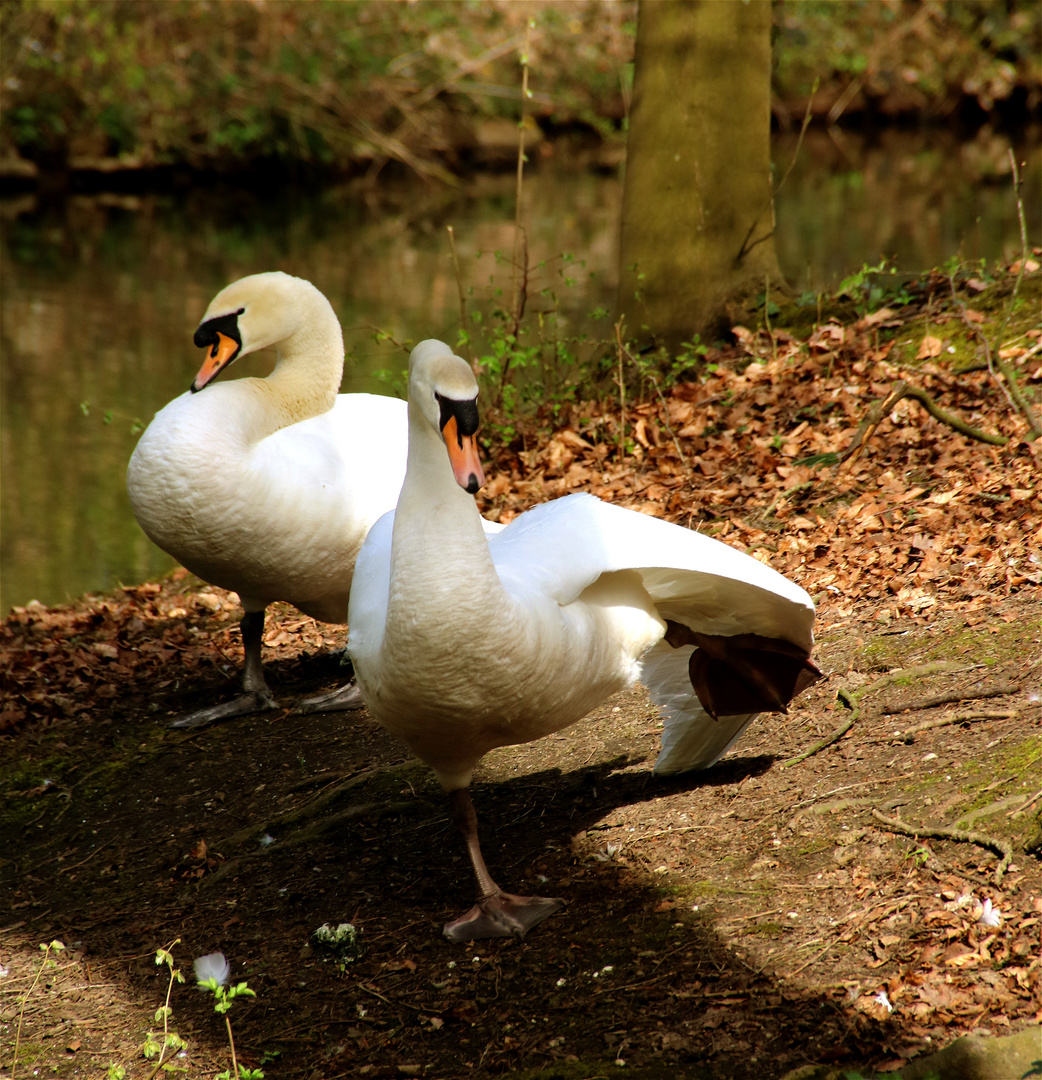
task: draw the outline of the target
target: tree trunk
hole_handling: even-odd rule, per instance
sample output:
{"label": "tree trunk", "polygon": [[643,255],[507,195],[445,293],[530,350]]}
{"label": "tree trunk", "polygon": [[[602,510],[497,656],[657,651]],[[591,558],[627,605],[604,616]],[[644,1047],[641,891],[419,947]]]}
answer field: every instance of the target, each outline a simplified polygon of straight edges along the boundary
{"label": "tree trunk", "polygon": [[640,0],[636,48],[634,93],[630,119],[622,218],[619,305],[628,338],[663,345],[672,350],[697,335],[709,341],[748,315],[749,300],[764,290],[783,286],[774,246],[770,170],[771,0]]}

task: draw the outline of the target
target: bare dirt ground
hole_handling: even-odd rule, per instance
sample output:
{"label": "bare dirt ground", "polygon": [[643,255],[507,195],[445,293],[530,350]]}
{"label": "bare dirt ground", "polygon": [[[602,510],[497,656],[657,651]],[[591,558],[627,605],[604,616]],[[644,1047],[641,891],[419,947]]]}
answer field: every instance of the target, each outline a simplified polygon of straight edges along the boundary
{"label": "bare dirt ground", "polygon": [[[619,698],[567,733],[489,757],[474,788],[491,864],[510,888],[566,897],[567,908],[524,941],[451,946],[440,937],[440,924],[471,902],[471,875],[436,784],[364,712],[319,718],[277,713],[186,735],[163,727],[167,706],[190,706],[203,696],[129,676],[87,724],[76,714],[23,733],[5,761],[3,983],[3,1037],[12,1046],[20,1007],[25,1002],[19,1057],[22,1075],[87,1076],[120,1062],[131,1078],[152,1074],[140,1048],[167,991],[167,969],[154,964],[155,948],[169,945],[191,982],[191,958],[221,949],[258,996],[232,1010],[240,1058],[274,1076],[481,1076],[580,1060],[611,1076],[626,1061],[626,1075],[769,1078],[808,1060],[883,1066],[940,1046],[964,1031],[1004,1033],[1039,1019],[1040,867],[1022,851],[1040,785],[1039,630],[1042,602],[1026,599],[995,602],[992,623],[974,633],[957,613],[926,630],[890,625],[884,662],[865,664],[865,644],[880,639],[877,604],[842,618],[823,604],[818,657],[827,675],[787,717],[763,717],[724,761],[702,775],[663,782],[650,777],[658,724],[639,690]],[[223,1027],[204,994],[178,986],[171,1027],[190,1042],[180,1064],[200,1078],[227,1066]],[[274,646],[273,682],[284,700],[338,678],[334,660],[305,659],[295,642]],[[897,835],[871,811],[922,826],[958,824],[1012,844],[1013,861],[997,883],[998,855],[978,845]],[[345,921],[361,930],[362,956],[341,965],[308,946],[317,926]],[[201,634],[235,619],[182,581],[154,597],[194,612]],[[847,710],[835,702],[837,688],[866,689],[854,727],[840,742],[794,765],[784,763],[838,726]],[[955,637],[965,643],[947,667],[876,688],[881,668],[919,668]],[[84,649],[94,647],[89,604],[61,615]],[[67,947],[25,1000],[45,943],[57,938]],[[979,718],[897,737],[954,709]],[[286,608],[270,635],[295,637],[300,617]],[[939,696],[952,702],[886,716],[880,710]],[[985,899],[1002,913],[996,929],[979,922]],[[1002,659],[1008,639],[1026,630],[1024,651]],[[54,778],[12,791],[11,779],[32,774]],[[202,689],[226,682],[215,670]],[[894,1012],[874,1000],[885,989]]]}
{"label": "bare dirt ground", "polygon": [[[820,347],[749,340],[761,363],[726,367],[627,412],[632,452],[615,458],[608,411],[577,407],[534,452],[524,440],[495,448],[484,512],[505,517],[532,501],[581,488],[700,527],[757,554],[805,585],[819,604],[817,660],[827,676],[782,715],[760,717],[726,759],[704,773],[663,781],[650,776],[659,722],[639,689],[610,701],[570,731],[486,758],[473,789],[491,869],[508,889],[565,897],[566,907],[522,941],[449,945],[440,926],[472,902],[471,873],[434,779],[364,713],[298,717],[292,701],[337,683],[342,629],[321,626],[285,607],[272,611],[265,639],[271,685],[286,709],[192,733],[168,729],[169,717],[237,689],[239,654],[235,600],[179,572],[168,579],[62,607],[16,609],[0,631],[4,700],[0,717],[0,1076],[153,1076],[158,1062],[142,1054],[147,1032],[161,1033],[170,973],[154,957],[165,946],[189,981],[171,989],[169,1027],[188,1042],[166,1062],[194,1078],[229,1067],[225,1025],[192,978],[192,958],[220,949],[257,996],[238,1000],[230,1011],[240,1062],[276,1077],[774,1078],[807,1061],[886,1071],[968,1032],[1004,1034],[1042,1021],[1042,874],[1036,836],[1042,787],[1042,614],[1037,446],[1017,438],[1018,421],[987,372],[955,380],[939,369],[916,375],[979,424],[1009,433],[1007,446],[981,446],[925,415],[907,398],[891,407],[862,455],[823,468],[798,462],[848,446],[869,404],[889,392],[895,358],[878,345],[878,325],[816,331]],[[345,922],[359,929],[359,956],[337,959],[310,942],[316,927]],[[1021,351],[1027,385],[1041,381],[1030,335]],[[851,721],[848,730],[810,756],[794,759]]]}

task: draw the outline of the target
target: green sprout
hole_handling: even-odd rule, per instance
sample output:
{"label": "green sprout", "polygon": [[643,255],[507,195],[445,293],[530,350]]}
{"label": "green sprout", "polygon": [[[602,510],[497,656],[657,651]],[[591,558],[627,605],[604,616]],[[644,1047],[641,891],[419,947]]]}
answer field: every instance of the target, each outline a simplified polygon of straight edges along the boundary
{"label": "green sprout", "polygon": [[264,1080],[263,1070],[238,1065],[231,1023],[228,1013],[235,999],[242,996],[255,997],[255,992],[244,982],[231,986],[226,985],[230,979],[231,966],[222,953],[218,952],[197,958],[193,963],[199,988],[210,991],[215,997],[215,1012],[224,1016],[232,1058],[232,1069],[219,1074],[214,1080]]}

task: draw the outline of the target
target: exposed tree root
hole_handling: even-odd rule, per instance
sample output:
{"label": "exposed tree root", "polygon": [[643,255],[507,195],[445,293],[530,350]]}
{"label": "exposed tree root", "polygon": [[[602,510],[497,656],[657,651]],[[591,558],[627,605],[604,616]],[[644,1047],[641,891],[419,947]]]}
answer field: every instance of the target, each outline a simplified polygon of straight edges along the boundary
{"label": "exposed tree root", "polygon": [[853,726],[860,714],[860,707],[856,705],[853,694],[842,689],[838,692],[838,696],[851,711],[850,717],[830,734],[801,753],[781,763],[781,768],[786,768],[803,761],[840,740]]}
{"label": "exposed tree root", "polygon": [[239,846],[273,829],[279,830],[302,820],[316,817],[346,791],[381,773],[394,772],[410,762],[401,762],[392,765],[369,768],[353,774],[343,781],[321,791],[311,799],[266,818],[221,840],[215,847],[228,850]]}
{"label": "exposed tree root", "polygon": [[894,734],[886,739],[876,740],[880,742],[909,743],[914,742],[914,736],[925,731],[951,725],[987,720],[1006,719],[1013,718],[1018,714],[1014,709],[994,712],[979,712],[957,713],[919,724]]}
{"label": "exposed tree root", "polygon": [[880,709],[881,715],[894,715],[905,712],[924,710],[958,702],[980,700],[994,697],[1007,696],[1016,692],[1020,687],[1010,684],[1005,684],[983,689],[973,693],[965,693],[955,692],[918,699],[914,699],[891,705],[883,705]]}
{"label": "exposed tree root", "polygon": [[848,447],[838,455],[839,463],[856,460],[863,448],[872,437],[880,423],[903,398],[907,397],[918,401],[931,416],[969,438],[992,445],[1005,446],[1009,440],[1005,436],[984,431],[971,425],[956,415],[941,407],[926,391],[900,379],[894,385],[890,393],[883,401],[874,403],[868,410]]}
{"label": "exposed tree root", "polygon": [[967,831],[944,827],[914,827],[899,819],[889,818],[873,808],[872,816],[893,831],[917,839],[927,838],[949,840],[956,842],[969,843],[988,849],[1000,855],[1001,859],[994,873],[994,882],[996,886],[1000,885],[1003,876],[1012,859],[1012,849],[1005,841],[973,831]]}
{"label": "exposed tree root", "polygon": [[[312,821],[290,834],[279,838],[276,844],[233,857],[215,867],[213,871],[201,879],[201,884],[208,886],[239,870],[244,862],[267,855],[273,848],[279,852],[316,839],[323,834],[364,817],[374,821],[387,814],[404,815],[414,813],[421,809],[432,810],[431,805],[416,800],[358,804],[338,813]],[[253,835],[258,831],[254,828],[244,832],[248,835]],[[214,850],[219,852],[221,845],[216,844]]]}

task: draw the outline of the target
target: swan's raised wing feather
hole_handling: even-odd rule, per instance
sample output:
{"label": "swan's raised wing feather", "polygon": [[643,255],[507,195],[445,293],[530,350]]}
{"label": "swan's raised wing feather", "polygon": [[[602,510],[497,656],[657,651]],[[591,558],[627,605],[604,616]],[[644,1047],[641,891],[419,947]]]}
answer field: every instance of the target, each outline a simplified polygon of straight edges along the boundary
{"label": "swan's raised wing feather", "polygon": [[525,513],[490,540],[489,548],[501,580],[522,590],[535,589],[563,604],[570,603],[602,574],[620,570],[637,570],[662,619],[677,621],[701,633],[727,636],[746,633],[783,638],[809,650],[812,643],[813,604],[803,589],[769,567],[727,545],[680,526],[602,502],[591,495],[576,494],[537,507]]}
{"label": "swan's raised wing feather", "polygon": [[693,693],[689,675],[689,660],[694,648],[688,646],[675,649],[663,640],[645,655],[642,676],[652,700],[663,712],[663,727],[660,752],[652,770],[659,775],[669,775],[709,767],[727,752],[758,713],[747,713],[713,719],[702,706],[697,696]]}

